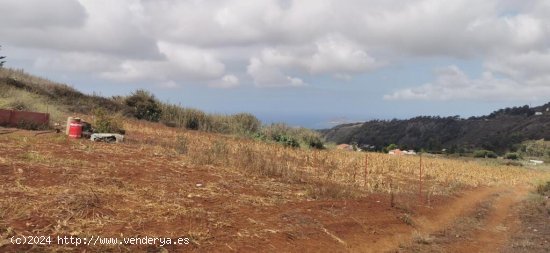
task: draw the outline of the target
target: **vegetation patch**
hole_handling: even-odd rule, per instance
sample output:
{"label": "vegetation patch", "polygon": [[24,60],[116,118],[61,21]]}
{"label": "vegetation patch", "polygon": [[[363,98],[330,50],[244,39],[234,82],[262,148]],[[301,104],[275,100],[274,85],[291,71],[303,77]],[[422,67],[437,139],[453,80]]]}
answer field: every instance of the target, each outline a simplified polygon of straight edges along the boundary
{"label": "vegetation patch", "polygon": [[486,150],[476,150],[475,152],[474,150],[473,156],[477,158],[496,158],[498,157],[496,153],[492,151]]}
{"label": "vegetation patch", "polygon": [[537,193],[544,196],[549,196],[550,198],[550,181],[548,181],[548,182],[537,185],[536,189],[536,193]]}
{"label": "vegetation patch", "polygon": [[99,108],[94,111],[94,131],[98,133],[125,133],[122,122],[121,118],[116,116],[111,116],[107,114],[105,110]]}

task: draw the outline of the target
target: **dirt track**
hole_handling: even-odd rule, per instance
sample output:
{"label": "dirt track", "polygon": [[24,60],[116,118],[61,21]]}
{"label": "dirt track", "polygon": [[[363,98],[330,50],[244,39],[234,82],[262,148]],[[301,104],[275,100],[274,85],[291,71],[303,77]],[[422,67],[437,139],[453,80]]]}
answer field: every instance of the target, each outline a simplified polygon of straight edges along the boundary
{"label": "dirt track", "polygon": [[485,188],[464,193],[462,197],[447,206],[442,207],[434,217],[419,219],[419,226],[416,234],[418,238],[412,238],[412,244],[401,251],[406,252],[501,252],[512,234],[517,231],[519,224],[517,209],[512,207],[520,204],[529,191],[526,187],[520,186],[518,187],[505,187]]}
{"label": "dirt track", "polygon": [[[418,214],[412,217],[411,226],[392,222],[396,215],[403,215],[393,210],[384,208],[378,209],[366,206],[353,206],[357,208],[365,208],[370,212],[375,211],[376,213],[363,214],[363,218],[358,212],[350,211],[348,217],[338,221],[333,220],[329,221],[319,220],[325,226],[318,229],[326,233],[316,233],[320,240],[332,242],[331,248],[321,243],[314,245],[312,236],[307,240],[297,240],[296,244],[308,247],[307,252],[467,252],[501,252],[512,234],[518,230],[518,222],[517,209],[512,207],[520,204],[528,192],[528,187],[487,187],[468,190],[453,198],[444,200],[438,207],[424,207],[414,210]],[[292,247],[284,249],[295,252],[300,249]],[[338,208],[338,203],[333,203],[333,208]]]}

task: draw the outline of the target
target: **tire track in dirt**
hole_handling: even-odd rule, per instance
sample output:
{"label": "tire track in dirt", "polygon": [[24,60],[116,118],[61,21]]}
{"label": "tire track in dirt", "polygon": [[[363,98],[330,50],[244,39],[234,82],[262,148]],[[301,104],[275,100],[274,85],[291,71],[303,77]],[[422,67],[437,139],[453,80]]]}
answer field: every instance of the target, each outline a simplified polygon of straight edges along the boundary
{"label": "tire track in dirt", "polygon": [[460,197],[459,197],[448,205],[436,208],[435,215],[419,217],[415,219],[416,229],[411,229],[411,231],[402,233],[397,233],[389,237],[382,238],[374,243],[370,243],[363,245],[359,248],[350,249],[354,252],[394,252],[402,245],[410,243],[413,239],[415,232],[427,234],[431,234],[437,231],[442,230],[452,224],[455,220],[463,215],[474,211],[477,205],[483,201],[488,199],[493,195],[503,190],[502,188],[493,188],[485,187],[472,190],[468,190],[462,193]]}
{"label": "tire track in dirt", "polygon": [[500,195],[493,204],[491,210],[486,217],[482,226],[471,234],[471,238],[475,238],[466,242],[455,242],[447,246],[450,252],[499,252],[513,232],[517,230],[518,218],[517,213],[515,213],[513,206],[521,202],[524,197],[528,192],[527,187],[510,187],[505,191],[500,193]]}

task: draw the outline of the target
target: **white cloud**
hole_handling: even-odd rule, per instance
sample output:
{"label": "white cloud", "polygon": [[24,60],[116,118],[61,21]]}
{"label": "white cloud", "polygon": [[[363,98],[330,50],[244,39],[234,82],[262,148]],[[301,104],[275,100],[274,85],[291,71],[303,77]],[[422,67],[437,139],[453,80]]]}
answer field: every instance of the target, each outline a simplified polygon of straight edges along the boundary
{"label": "white cloud", "polygon": [[217,80],[209,84],[210,87],[223,88],[231,88],[239,86],[239,79],[235,75],[229,74],[224,76],[219,80]]}
{"label": "white cloud", "polygon": [[129,60],[124,62],[115,70],[103,72],[102,77],[114,80],[126,82],[141,80],[159,80],[163,81],[172,80],[209,80],[221,77],[225,71],[225,65],[216,58],[213,53],[202,49],[181,45],[174,45],[169,43],[159,42],[159,51],[166,56],[166,59],[153,61],[149,60]]}
{"label": "white cloud", "polygon": [[[334,0],[213,0],[209,1],[151,0],[54,0],[50,1],[28,0],[3,0],[2,5],[7,11],[0,18],[0,37],[4,46],[43,50],[35,57],[34,66],[43,69],[55,68],[67,72],[75,71],[122,82],[147,80],[182,83],[189,80],[207,85],[231,86],[247,84],[247,73],[257,86],[299,86],[308,85],[302,80],[329,77],[348,80],[359,74],[372,72],[382,67],[434,56],[449,59],[476,59],[484,62],[485,70],[498,76],[486,81],[511,87],[510,82],[524,85],[525,89],[538,90],[549,77],[548,58],[550,47],[550,5],[548,1],[534,0],[525,2],[493,0],[480,1],[472,0],[350,0],[345,2]],[[225,78],[230,76],[243,78],[235,83]],[[466,77],[466,83],[475,83],[478,79]],[[436,79],[431,85],[440,87],[442,80]],[[418,95],[415,88],[411,88],[409,96]]]}
{"label": "white cloud", "polygon": [[91,71],[100,72],[110,70],[117,67],[121,63],[117,58],[94,53],[80,52],[65,52],[58,54],[47,54],[40,56],[38,56],[34,62],[34,67],[46,70],[58,70],[72,72],[87,72]]}
{"label": "white cloud", "polygon": [[380,66],[380,64],[376,62],[374,58],[370,56],[356,44],[341,36],[335,36],[331,35],[316,42],[316,51],[306,63],[311,73],[333,73],[339,75],[345,75],[351,73],[359,73],[372,70]]}
{"label": "white cloud", "polygon": [[543,52],[539,51],[531,51],[513,54],[500,54],[493,56],[486,61],[485,66],[488,69],[493,72],[506,75],[516,79],[528,80],[537,77],[550,75],[550,49]]}
{"label": "white cloud", "polygon": [[284,74],[277,66],[266,63],[264,60],[254,57],[250,59],[250,63],[247,68],[247,72],[253,79],[256,85],[260,87],[274,87],[297,86],[302,86],[307,85],[300,78],[289,76]]}
{"label": "white cloud", "polygon": [[330,34],[312,43],[290,47],[270,48],[266,48],[262,50],[259,56],[251,58],[248,68],[248,73],[252,76],[256,83],[261,86],[276,83],[293,86],[304,85],[303,81],[298,81],[298,78],[289,76],[285,73],[289,71],[312,75],[330,74],[339,79],[351,79],[353,74],[361,73],[374,70],[382,65],[369,55],[355,43],[340,35]]}
{"label": "white cloud", "polygon": [[383,97],[387,100],[437,100],[441,101],[456,100],[477,100],[492,101],[515,100],[538,100],[550,97],[550,86],[546,84],[540,83],[531,85],[509,78],[496,78],[492,72],[484,72],[480,78],[472,79],[456,66],[450,66],[436,71],[436,80],[432,83],[427,83],[417,87],[401,89]]}
{"label": "white cloud", "polygon": [[175,89],[180,87],[180,85],[174,81],[172,80],[168,81],[162,82],[158,85],[162,88],[171,89]]}

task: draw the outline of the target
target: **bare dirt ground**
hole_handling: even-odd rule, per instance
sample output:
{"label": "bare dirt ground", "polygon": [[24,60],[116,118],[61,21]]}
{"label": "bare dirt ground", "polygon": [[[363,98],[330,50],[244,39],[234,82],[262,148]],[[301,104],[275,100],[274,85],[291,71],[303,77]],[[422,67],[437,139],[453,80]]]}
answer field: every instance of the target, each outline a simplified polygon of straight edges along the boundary
{"label": "bare dirt ground", "polygon": [[[364,197],[345,199],[315,199],[308,195],[311,185],[252,175],[244,171],[208,165],[190,165],[175,157],[161,153],[139,141],[117,144],[95,143],[84,140],[68,140],[63,136],[52,134],[36,135],[32,132],[19,131],[0,136],[0,252],[512,252],[524,246],[534,248],[548,245],[549,231],[548,220],[527,225],[525,200],[529,190],[526,186],[481,187],[465,189],[454,195],[433,197],[429,202],[420,203],[415,195],[397,194],[392,207],[389,194],[370,194]],[[191,239],[190,245],[97,245],[93,246],[51,245],[15,245],[9,241],[11,237],[22,235],[58,235],[118,237],[167,237],[175,240],[186,237]],[[537,229],[536,238],[529,234]]]}
{"label": "bare dirt ground", "polygon": [[[444,216],[451,219],[442,219],[447,221],[445,225],[439,222],[438,216],[434,217],[436,227],[432,226],[433,222],[428,221],[428,230],[420,228],[413,238],[413,244],[400,251],[405,252],[502,252],[506,250],[506,245],[512,235],[518,231],[521,226],[519,222],[517,210],[514,207],[520,204],[528,192],[525,187],[512,187],[504,188],[498,187],[496,188],[489,188],[469,193],[470,197],[465,197],[449,206],[444,212]],[[449,213],[457,213],[449,218]]]}
{"label": "bare dirt ground", "polygon": [[537,253],[550,252],[550,200],[549,196],[543,196],[531,194],[522,203],[514,208],[519,215],[519,225],[517,230],[509,239],[503,251],[507,253]]}

